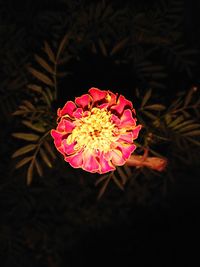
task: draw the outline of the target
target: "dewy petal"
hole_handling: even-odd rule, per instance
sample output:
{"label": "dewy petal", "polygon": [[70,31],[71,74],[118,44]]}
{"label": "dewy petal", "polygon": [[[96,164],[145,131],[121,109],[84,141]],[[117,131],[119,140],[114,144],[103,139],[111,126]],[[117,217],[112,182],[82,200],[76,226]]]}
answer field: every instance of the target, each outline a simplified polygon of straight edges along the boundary
{"label": "dewy petal", "polygon": [[89,106],[92,100],[91,96],[89,94],[85,94],[80,97],[76,97],[75,102],[76,104],[84,109],[84,108]]}
{"label": "dewy petal", "polygon": [[65,115],[67,115],[72,116],[74,111],[76,108],[76,106],[74,102],[72,101],[67,101],[67,102],[62,109],[59,108],[57,112],[57,114],[60,118],[61,117]]}
{"label": "dewy petal", "polygon": [[132,115],[132,111],[129,109],[128,109],[124,111],[121,117],[121,122],[119,127],[121,128],[125,128],[134,127],[136,125],[136,121],[133,117]]}
{"label": "dewy petal", "polygon": [[103,91],[97,88],[92,88],[88,90],[90,91],[89,92],[92,97],[94,102],[105,99],[106,95],[107,95],[107,91]]}
{"label": "dewy petal", "polygon": [[128,100],[122,95],[120,95],[116,105],[112,106],[111,109],[116,111],[120,114],[122,114],[122,111],[123,113],[125,107],[127,107],[131,109],[133,108],[132,103],[132,102]]}
{"label": "dewy petal", "polygon": [[75,127],[73,123],[70,121],[66,119],[62,119],[58,124],[57,129],[59,132],[63,132],[63,134],[72,132],[72,131]]}
{"label": "dewy petal", "polygon": [[82,168],[87,171],[90,172],[97,172],[99,169],[99,164],[95,157],[96,156],[89,151],[90,150],[85,150],[83,153],[83,164]]}
{"label": "dewy petal", "polygon": [[81,151],[77,153],[76,154],[71,156],[67,156],[65,157],[65,161],[69,163],[72,167],[77,168],[81,168],[83,163],[83,152]]}

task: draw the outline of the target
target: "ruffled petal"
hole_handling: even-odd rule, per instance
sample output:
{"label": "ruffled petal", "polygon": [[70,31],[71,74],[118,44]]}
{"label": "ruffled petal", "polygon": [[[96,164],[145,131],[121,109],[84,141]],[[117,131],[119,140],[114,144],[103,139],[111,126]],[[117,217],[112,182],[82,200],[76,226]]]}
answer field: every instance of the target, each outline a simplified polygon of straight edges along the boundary
{"label": "ruffled petal", "polygon": [[127,128],[134,127],[136,125],[136,121],[133,117],[132,115],[132,111],[129,109],[126,110],[125,109],[121,117],[121,122],[119,127],[122,128]]}
{"label": "ruffled petal", "polygon": [[81,151],[77,153],[76,154],[71,156],[67,156],[65,157],[65,161],[69,163],[72,167],[77,168],[81,168],[83,163],[83,152]]}
{"label": "ruffled petal", "polygon": [[73,113],[73,117],[79,119],[83,117],[83,109],[81,108],[77,108]]}
{"label": "ruffled petal", "polygon": [[74,102],[72,101],[67,101],[63,108],[61,109],[59,108],[57,112],[57,114],[60,118],[61,117],[65,115],[67,115],[72,116],[74,111],[76,108],[76,106]]}
{"label": "ruffled petal", "polygon": [[78,152],[73,148],[75,148],[76,142],[70,143],[72,144],[67,144],[66,140],[65,138],[62,142],[63,148],[64,153],[68,155],[72,154],[76,152]]}
{"label": "ruffled petal", "polygon": [[90,91],[89,92],[92,97],[94,102],[99,101],[105,99],[106,95],[107,95],[107,91],[103,91],[97,88],[92,88],[88,90]]}
{"label": "ruffled petal", "polygon": [[90,152],[89,150],[85,150],[83,153],[83,164],[82,168],[87,171],[90,172],[97,172],[99,169],[99,164],[96,158],[95,159],[95,155]]}
{"label": "ruffled petal", "polygon": [[108,103],[108,105],[109,107],[115,104],[116,104],[117,94],[115,94],[110,91],[109,90],[106,96],[106,99]]}
{"label": "ruffled petal", "polygon": [[120,166],[125,164],[125,160],[122,155],[122,152],[118,149],[113,149],[110,153],[112,163],[115,165]]}
{"label": "ruffled petal", "polygon": [[122,153],[123,157],[123,158],[127,160],[131,155],[136,148],[136,145],[135,144],[129,145],[121,143],[117,145],[119,146],[118,147]]}
{"label": "ruffled petal", "polygon": [[121,134],[117,140],[115,141],[120,142],[132,143],[133,141],[133,133],[131,132],[129,132],[125,134]]}
{"label": "ruffled petal", "polygon": [[89,106],[92,100],[91,96],[89,94],[85,94],[80,97],[76,97],[75,102],[76,104],[84,109],[84,108]]}
{"label": "ruffled petal", "polygon": [[113,114],[111,116],[111,121],[117,126],[119,126],[121,123],[121,121],[118,116],[117,116]]}
{"label": "ruffled petal", "polygon": [[63,134],[53,129],[52,131],[51,129],[51,136],[53,137],[55,146],[58,151],[64,155],[64,150],[62,145],[63,135]]}
{"label": "ruffled petal", "polygon": [[64,119],[62,119],[59,123],[57,127],[57,129],[59,132],[63,132],[63,134],[72,132],[72,131],[75,127],[73,123],[71,121]]}
{"label": "ruffled petal", "polygon": [[138,137],[139,133],[140,129],[141,131],[142,125],[139,125],[135,127],[132,132],[133,134],[133,139],[136,139]]}
{"label": "ruffled petal", "polygon": [[101,153],[101,155],[99,157],[100,170],[99,171],[100,174],[107,173],[107,172],[115,170],[115,168],[111,162],[111,161],[106,160],[103,153]]}
{"label": "ruffled petal", "polygon": [[130,108],[128,109],[132,109],[133,108],[132,103],[132,102],[128,100],[122,95],[120,95],[118,101],[117,99],[117,104],[111,107],[111,109],[117,111],[119,114],[123,114],[121,113],[123,112],[125,107]]}

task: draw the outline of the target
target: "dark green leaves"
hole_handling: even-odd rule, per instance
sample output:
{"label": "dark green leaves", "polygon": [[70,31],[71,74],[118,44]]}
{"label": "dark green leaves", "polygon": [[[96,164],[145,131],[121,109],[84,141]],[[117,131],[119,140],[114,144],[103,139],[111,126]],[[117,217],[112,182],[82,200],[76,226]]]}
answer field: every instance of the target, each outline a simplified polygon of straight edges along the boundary
{"label": "dark green leaves", "polygon": [[25,133],[13,133],[12,136],[16,138],[28,141],[37,141],[39,138],[39,136],[35,134]]}

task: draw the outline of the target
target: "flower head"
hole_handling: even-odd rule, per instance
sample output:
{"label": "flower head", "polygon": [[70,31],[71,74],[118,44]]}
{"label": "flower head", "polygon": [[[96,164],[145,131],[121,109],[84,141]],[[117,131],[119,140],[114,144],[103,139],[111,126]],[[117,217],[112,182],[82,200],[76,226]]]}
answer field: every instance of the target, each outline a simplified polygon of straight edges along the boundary
{"label": "flower head", "polygon": [[74,102],[70,101],[67,102],[62,109],[58,109],[57,113],[58,117],[58,124],[56,130],[52,129],[51,134],[54,139],[54,143],[58,151],[63,154],[65,161],[75,168],[81,168],[89,172],[95,173],[96,172],[100,174],[115,170],[115,166],[123,165],[130,156],[132,152],[136,149],[136,145],[132,141],[136,139],[141,128],[141,125],[136,125],[135,110],[134,110],[131,102],[121,95],[115,94],[110,91],[102,90],[95,88],[91,88],[88,93],[76,98]]}

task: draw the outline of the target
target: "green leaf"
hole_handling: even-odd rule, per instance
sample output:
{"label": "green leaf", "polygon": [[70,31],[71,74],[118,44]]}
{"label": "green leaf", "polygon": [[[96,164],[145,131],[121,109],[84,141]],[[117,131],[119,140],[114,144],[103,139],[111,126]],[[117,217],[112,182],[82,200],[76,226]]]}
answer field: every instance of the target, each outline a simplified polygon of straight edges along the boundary
{"label": "green leaf", "polygon": [[35,92],[42,93],[42,87],[34,84],[29,84],[27,87]]}
{"label": "green leaf", "polygon": [[12,136],[16,138],[28,141],[35,141],[39,139],[39,136],[35,134],[23,133],[13,133]]}
{"label": "green leaf", "polygon": [[168,123],[168,127],[173,128],[175,127],[173,126],[176,126],[181,122],[184,120],[183,116],[178,116],[175,120],[171,120],[173,121],[169,124]]}
{"label": "green leaf", "polygon": [[126,38],[122,40],[115,45],[112,49],[110,53],[111,57],[112,56],[117,53],[117,52],[123,48],[124,48],[124,47],[128,41],[128,38]]}
{"label": "green leaf", "polygon": [[100,38],[98,41],[102,54],[106,57],[107,55],[107,51],[104,43]]}
{"label": "green leaf", "polygon": [[185,136],[199,136],[200,138],[200,130],[196,130],[182,134]]}
{"label": "green leaf", "polygon": [[145,110],[142,111],[145,115],[153,120],[158,119],[156,118],[158,117],[153,114]]}
{"label": "green leaf", "polygon": [[43,150],[45,149],[40,148],[40,153],[41,157],[48,167],[52,168],[52,165],[45,151]]}
{"label": "green leaf", "polygon": [[25,114],[27,112],[24,110],[18,110],[14,112],[11,114],[15,116]]}
{"label": "green leaf", "polygon": [[56,157],[56,156],[52,148],[48,142],[46,141],[44,141],[44,146],[45,148],[52,157],[54,160]]}
{"label": "green leaf", "polygon": [[34,160],[35,159],[33,159],[30,164],[27,171],[27,185],[30,185],[32,181],[33,174]]}
{"label": "green leaf", "polygon": [[126,173],[128,178],[131,177],[132,173],[131,170],[130,166],[129,168],[126,164],[122,166],[124,167],[123,168],[125,172]]}
{"label": "green leaf", "polygon": [[32,160],[33,157],[26,157],[24,158],[18,162],[15,166],[16,170],[17,169],[23,166],[28,163],[28,162]]}
{"label": "green leaf", "polygon": [[41,166],[39,162],[35,159],[35,166],[38,173],[41,178],[43,175],[43,171]]}
{"label": "green leaf", "polygon": [[118,187],[122,190],[124,190],[124,188],[122,184],[121,183],[113,173],[112,178],[113,180]]}
{"label": "green leaf", "polygon": [[23,100],[22,103],[30,110],[35,110],[35,108],[31,102],[27,100]]}
{"label": "green leaf", "polygon": [[22,120],[22,124],[23,124],[29,128],[41,133],[44,133],[45,132],[45,128],[40,124],[42,123],[36,123],[34,124],[29,121],[25,120]]}
{"label": "green leaf", "polygon": [[200,129],[200,124],[196,123],[192,124],[191,124],[179,129],[179,132],[187,132],[189,130],[199,129],[198,128]]}
{"label": "green leaf", "polygon": [[117,167],[117,171],[120,176],[120,177],[122,181],[122,185],[125,185],[128,179],[127,175],[124,173],[122,167]]}
{"label": "green leaf", "polygon": [[47,42],[45,42],[44,45],[44,50],[48,56],[50,60],[54,63],[55,63],[56,59],[55,60],[55,56],[52,50]]}
{"label": "green leaf", "polygon": [[51,99],[49,99],[49,95],[44,91],[42,93],[44,101],[45,103],[46,101],[46,103],[50,108],[51,106]]}
{"label": "green leaf", "polygon": [[174,127],[172,128],[175,130],[179,130],[177,129],[184,128],[186,126],[190,125],[195,121],[193,120],[188,120],[186,121],[185,121],[181,123]]}
{"label": "green leaf", "polygon": [[60,55],[64,50],[69,38],[69,33],[67,33],[62,40],[59,46],[57,54],[57,58],[59,58]]}
{"label": "green leaf", "polygon": [[107,179],[104,183],[99,192],[97,199],[99,200],[105,192],[106,189],[110,181],[111,176],[109,175]]}
{"label": "green leaf", "polygon": [[50,86],[54,86],[54,84],[52,80],[47,76],[39,71],[31,67],[28,68],[32,75],[37,78],[37,79]]}
{"label": "green leaf", "polygon": [[95,187],[96,186],[110,176],[107,174],[106,174],[102,176],[98,179],[97,180],[95,183]]}
{"label": "green leaf", "polygon": [[35,55],[35,58],[38,63],[48,72],[52,74],[55,74],[54,70],[44,59],[37,55]]}
{"label": "green leaf", "polygon": [[14,158],[20,156],[29,152],[35,149],[36,147],[36,145],[34,144],[29,144],[31,145],[27,145],[19,149],[13,153],[12,158]]}
{"label": "green leaf", "polygon": [[152,92],[152,91],[153,90],[149,89],[144,96],[141,104],[141,107],[144,107],[147,102],[151,96]]}
{"label": "green leaf", "polygon": [[194,92],[193,88],[191,89],[190,89],[186,97],[184,102],[184,106],[186,106],[190,103]]}
{"label": "green leaf", "polygon": [[161,111],[166,109],[167,108],[163,105],[159,104],[155,104],[151,105],[145,106],[145,109],[153,110],[157,111]]}
{"label": "green leaf", "polygon": [[46,88],[46,90],[48,97],[51,103],[53,101],[54,97],[50,89],[51,88]]}

